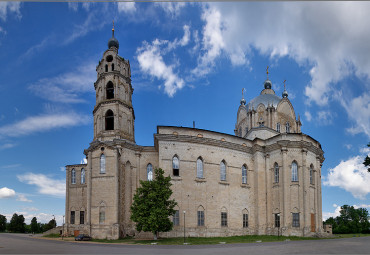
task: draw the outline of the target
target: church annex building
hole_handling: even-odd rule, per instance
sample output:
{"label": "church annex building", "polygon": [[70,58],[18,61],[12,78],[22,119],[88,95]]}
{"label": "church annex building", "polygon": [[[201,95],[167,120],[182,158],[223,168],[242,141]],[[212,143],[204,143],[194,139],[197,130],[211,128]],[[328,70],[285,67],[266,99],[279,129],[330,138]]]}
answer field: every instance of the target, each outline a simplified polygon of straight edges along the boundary
{"label": "church annex building", "polygon": [[155,168],[162,168],[172,179],[173,198],[177,201],[176,213],[172,218],[174,226],[172,231],[159,234],[163,237],[184,236],[184,215],[186,219],[186,235],[204,237],[257,234],[264,235],[286,235],[309,236],[322,232],[322,213],[321,168],[324,158],[320,143],[308,135],[301,133],[301,121],[297,117],[285,89],[281,97],[276,94],[268,77],[260,94],[247,103],[244,98],[240,101],[235,128],[235,135],[231,135],[203,129],[171,126],[158,126],[154,139],[154,146],[140,146],[135,143],[134,126],[135,117],[132,102],[133,88],[131,82],[131,73],[129,61],[118,55],[119,43],[114,36],[114,28],[112,37],[108,42],[108,48],[97,66],[97,79],[94,85],[96,93],[96,103],[93,110],[94,122],[94,139],[84,153],[87,159],[87,164],[66,165],[66,200],[64,233],[71,235],[78,232],[90,235],[94,238],[116,239],[128,235],[143,235],[135,230],[135,225],[130,219],[130,209],[135,191],[139,186],[139,180],[149,180],[153,178]]}

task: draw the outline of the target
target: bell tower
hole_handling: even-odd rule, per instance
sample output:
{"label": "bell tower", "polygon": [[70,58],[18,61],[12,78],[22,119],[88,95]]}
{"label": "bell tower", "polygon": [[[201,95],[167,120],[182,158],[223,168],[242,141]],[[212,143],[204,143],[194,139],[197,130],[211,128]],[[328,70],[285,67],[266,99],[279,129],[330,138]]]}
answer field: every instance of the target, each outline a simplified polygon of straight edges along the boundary
{"label": "bell tower", "polygon": [[134,121],[135,119],[134,110],[132,106],[132,97],[133,89],[131,83],[131,73],[129,61],[118,55],[119,44],[118,40],[114,37],[114,24],[113,22],[112,35],[108,42],[108,48],[104,53],[102,58],[96,68],[97,74],[97,79],[94,85],[96,93],[96,104],[93,111],[94,121],[94,140],[105,141],[111,141],[114,139],[125,139],[135,143],[134,132]]}

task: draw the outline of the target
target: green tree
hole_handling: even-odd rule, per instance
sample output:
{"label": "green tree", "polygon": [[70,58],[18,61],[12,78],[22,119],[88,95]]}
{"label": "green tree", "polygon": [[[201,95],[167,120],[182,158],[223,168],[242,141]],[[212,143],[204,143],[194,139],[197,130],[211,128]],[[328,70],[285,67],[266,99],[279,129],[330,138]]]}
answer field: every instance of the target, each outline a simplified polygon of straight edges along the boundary
{"label": "green tree", "polygon": [[19,215],[15,213],[14,213],[12,217],[8,226],[8,230],[11,232],[20,233],[24,233],[25,231],[25,219],[23,215]]}
{"label": "green tree", "polygon": [[36,216],[35,218],[34,216],[31,221],[30,228],[32,233],[38,233],[39,231],[37,220]]}
{"label": "green tree", "polygon": [[6,230],[7,220],[5,216],[0,214],[0,232],[4,232]]}
{"label": "green tree", "polygon": [[45,232],[56,227],[56,221],[53,219],[51,220],[46,224],[43,225],[43,232]]}
{"label": "green tree", "polygon": [[[364,167],[368,167],[368,172],[370,172],[370,157],[369,156],[365,156],[367,157],[365,158],[363,164],[366,166]],[[370,143],[366,146],[370,147]]]}
{"label": "green tree", "polygon": [[175,200],[169,200],[172,194],[171,185],[171,177],[164,177],[164,171],[160,168],[154,170],[155,178],[151,181],[140,181],[141,186],[137,189],[133,199],[133,203],[131,207],[131,220],[136,222],[136,229],[139,231],[149,231],[153,233],[155,239],[157,239],[159,232],[166,232],[172,230],[173,224],[169,217],[175,213],[174,207],[178,204]]}

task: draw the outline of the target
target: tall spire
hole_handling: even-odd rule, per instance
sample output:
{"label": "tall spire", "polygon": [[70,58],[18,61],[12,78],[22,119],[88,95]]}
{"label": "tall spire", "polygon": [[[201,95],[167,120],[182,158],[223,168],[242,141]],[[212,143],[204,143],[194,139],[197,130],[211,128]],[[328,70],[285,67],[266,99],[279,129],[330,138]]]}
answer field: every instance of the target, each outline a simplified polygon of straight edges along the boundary
{"label": "tall spire", "polygon": [[246,100],[244,98],[244,91],[247,89],[243,88],[242,91],[242,97],[241,102],[240,100],[241,105],[245,105],[246,104]]}
{"label": "tall spire", "polygon": [[112,37],[114,37],[114,20],[111,22],[113,23],[112,32]]}
{"label": "tall spire", "polygon": [[118,41],[114,36],[114,21],[113,19],[112,36],[109,40],[108,43],[108,48],[115,47],[118,51],[119,46],[119,42]]}
{"label": "tall spire", "polygon": [[269,79],[268,74],[269,76],[269,66],[267,66],[266,71],[267,78],[265,82],[264,83],[264,88],[267,89],[271,89],[272,85],[270,80]]}

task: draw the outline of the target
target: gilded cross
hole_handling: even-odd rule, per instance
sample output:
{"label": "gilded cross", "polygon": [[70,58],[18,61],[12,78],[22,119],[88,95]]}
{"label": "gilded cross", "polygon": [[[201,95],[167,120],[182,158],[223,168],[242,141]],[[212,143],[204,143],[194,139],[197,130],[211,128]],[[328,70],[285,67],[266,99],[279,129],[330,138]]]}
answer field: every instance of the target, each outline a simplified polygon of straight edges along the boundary
{"label": "gilded cross", "polygon": [[266,69],[267,78],[268,78],[269,70],[268,72],[269,67],[268,65]]}

